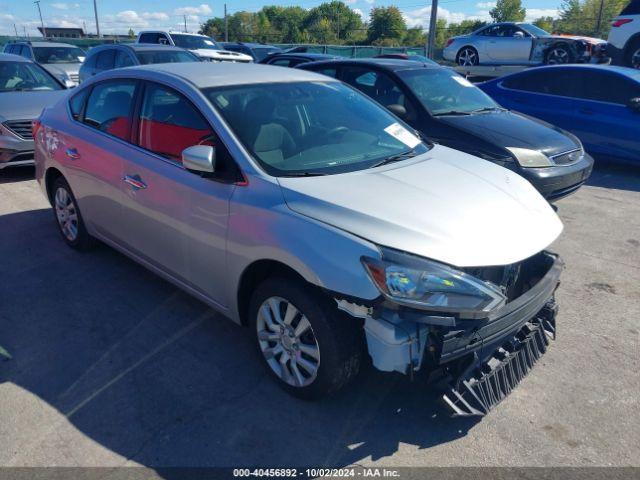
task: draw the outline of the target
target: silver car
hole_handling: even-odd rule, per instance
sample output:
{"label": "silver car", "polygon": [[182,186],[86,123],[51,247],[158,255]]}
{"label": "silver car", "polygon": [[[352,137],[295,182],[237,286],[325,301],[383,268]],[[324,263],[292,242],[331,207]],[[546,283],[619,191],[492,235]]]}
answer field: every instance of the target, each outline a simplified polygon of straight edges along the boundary
{"label": "silver car", "polygon": [[76,86],[79,82],[79,71],[86,54],[83,50],[73,45],[46,41],[37,42],[25,41],[7,43],[4,49],[5,53],[23,56],[23,57],[34,61],[42,66],[68,87]]}
{"label": "silver car", "polygon": [[[108,71],[82,84],[70,98],[44,111],[36,130],[36,177],[51,204],[62,238],[71,248],[88,249],[98,238],[250,330],[267,371],[289,392],[308,399],[337,391],[355,377],[367,352],[376,368],[410,375],[442,369],[453,376],[452,390],[444,395],[455,413],[482,415],[505,395],[496,391],[485,403],[477,401],[479,391],[494,388],[489,376],[499,374],[511,389],[545,350],[555,329],[554,293],[559,281],[561,260],[544,249],[559,236],[563,226],[550,206],[527,181],[506,169],[446,147],[424,143],[411,128],[373,101],[339,81],[310,72],[249,64],[186,63],[153,65]],[[517,362],[519,376],[508,374]]]}
{"label": "silver car", "polygon": [[24,58],[8,54],[0,53],[0,170],[14,166],[26,166],[34,164],[34,150],[32,132],[32,122],[36,120],[45,107],[55,104],[66,92],[64,86],[38,65]]}
{"label": "silver car", "polygon": [[505,22],[488,25],[466,35],[457,36],[447,40],[442,57],[461,66],[492,65],[521,65],[583,63],[603,59],[606,54],[606,41],[582,36],[553,35],[532,24],[519,22]]}

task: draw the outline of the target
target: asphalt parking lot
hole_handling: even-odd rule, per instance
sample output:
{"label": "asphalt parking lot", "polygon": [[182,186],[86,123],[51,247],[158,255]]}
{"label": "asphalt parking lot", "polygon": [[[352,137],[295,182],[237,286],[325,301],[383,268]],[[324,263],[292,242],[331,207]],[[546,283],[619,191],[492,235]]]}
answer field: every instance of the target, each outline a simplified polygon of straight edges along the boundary
{"label": "asphalt parking lot", "polygon": [[29,170],[0,171],[0,466],[288,466],[345,466],[350,464],[396,466],[541,466],[640,465],[640,170],[610,166],[597,168],[588,185],[558,205],[566,231],[552,248],[563,256],[567,266],[559,292],[559,339],[523,383],[483,420],[449,419],[429,386],[367,370],[347,392],[319,403],[308,403],[288,397],[266,375],[244,330],[104,245],[85,255],[72,251],[60,240],[52,215]]}

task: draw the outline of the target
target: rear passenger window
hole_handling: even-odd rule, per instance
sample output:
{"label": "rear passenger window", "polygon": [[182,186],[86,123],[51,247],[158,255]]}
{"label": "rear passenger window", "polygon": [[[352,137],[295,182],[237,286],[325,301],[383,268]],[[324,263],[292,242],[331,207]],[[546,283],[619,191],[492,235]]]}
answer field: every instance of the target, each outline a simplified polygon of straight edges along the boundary
{"label": "rear passenger window", "polygon": [[337,78],[337,68],[320,68],[322,69],[313,70],[317,73],[331,77],[336,78]]}
{"label": "rear passenger window", "polygon": [[135,65],[130,55],[126,52],[118,50],[116,51],[115,60],[114,64],[115,68],[121,68]]}
{"label": "rear passenger window", "polygon": [[208,123],[190,101],[180,94],[166,87],[155,84],[148,84],[145,92],[142,106],[138,137],[138,145],[148,150],[173,161],[181,164],[182,151],[191,146],[198,145],[214,145],[215,135]]}
{"label": "rear passenger window", "polygon": [[277,59],[268,63],[271,65],[278,66],[289,67],[290,65],[290,59]]}
{"label": "rear passenger window", "polygon": [[96,68],[102,71],[106,70],[110,70],[114,68],[115,53],[113,49],[108,49],[99,53],[96,64]]}
{"label": "rear passenger window", "polygon": [[582,77],[584,84],[582,98],[589,100],[613,103],[623,105],[627,105],[631,99],[640,96],[640,88],[633,82],[623,77],[605,72],[585,72]]}
{"label": "rear passenger window", "polygon": [[80,120],[82,112],[89,90],[88,88],[81,91],[72,97],[69,103],[70,109],[72,116],[75,120]]}
{"label": "rear passenger window", "polygon": [[111,81],[98,84],[94,87],[88,99],[84,119],[84,123],[100,131],[124,140],[129,141],[131,123],[130,119],[136,83],[130,80],[124,80],[120,81]]}

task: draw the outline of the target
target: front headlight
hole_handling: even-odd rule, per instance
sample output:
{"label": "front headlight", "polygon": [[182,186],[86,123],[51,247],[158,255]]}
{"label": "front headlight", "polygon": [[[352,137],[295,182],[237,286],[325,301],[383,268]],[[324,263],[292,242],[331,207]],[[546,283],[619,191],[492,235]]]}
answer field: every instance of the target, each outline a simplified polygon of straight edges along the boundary
{"label": "front headlight", "polygon": [[513,154],[520,166],[525,167],[546,167],[553,166],[553,164],[549,158],[541,152],[534,150],[524,148],[512,147],[506,147],[507,150]]}
{"label": "front headlight", "polygon": [[449,312],[483,314],[504,305],[506,298],[498,286],[474,277],[463,272],[434,261],[388,249],[382,248],[383,260],[366,257],[362,258],[363,265],[374,283],[385,297],[397,303],[417,308],[442,312]]}

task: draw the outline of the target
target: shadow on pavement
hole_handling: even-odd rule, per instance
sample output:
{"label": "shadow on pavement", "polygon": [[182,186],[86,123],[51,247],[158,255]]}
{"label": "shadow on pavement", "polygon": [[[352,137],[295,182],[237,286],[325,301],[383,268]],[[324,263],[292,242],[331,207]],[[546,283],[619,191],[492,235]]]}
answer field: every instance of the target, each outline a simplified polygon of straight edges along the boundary
{"label": "shadow on pavement", "polygon": [[619,163],[609,162],[598,159],[597,158],[594,169],[586,185],[612,189],[633,191],[636,192],[640,191],[640,165],[634,165]]}
{"label": "shadow on pavement", "polygon": [[76,253],[63,245],[48,209],[0,216],[0,232],[14,231],[0,242],[0,255],[4,265],[0,287],[0,344],[13,358],[0,362],[0,382],[11,382],[33,393],[66,416],[69,422],[86,436],[110,450],[146,466],[340,466],[394,454],[402,442],[423,449],[463,437],[476,421],[450,419],[437,401],[437,395],[425,385],[399,376],[384,375],[369,368],[345,393],[313,404],[292,398],[279,389],[264,372],[247,331],[214,313],[210,309],[104,245],[87,254]]}
{"label": "shadow on pavement", "polygon": [[35,175],[35,167],[13,167],[11,168],[7,168],[0,170],[0,184],[19,182],[24,181],[33,180]]}

